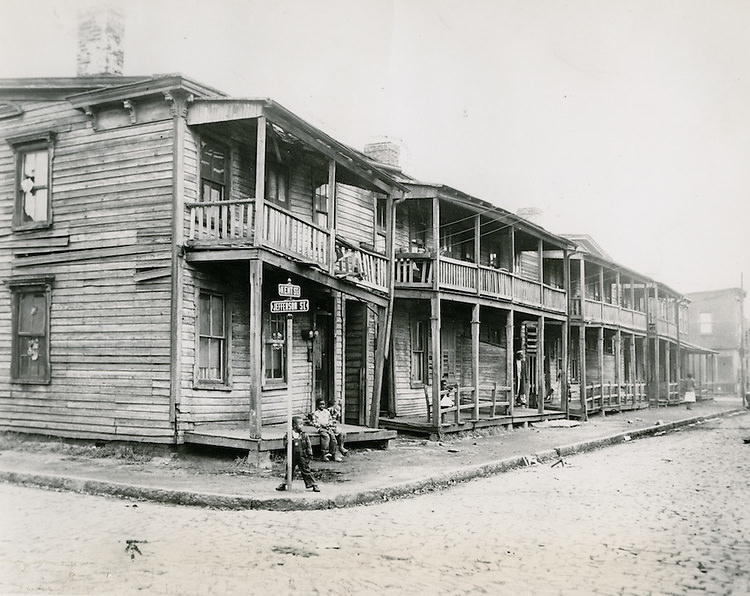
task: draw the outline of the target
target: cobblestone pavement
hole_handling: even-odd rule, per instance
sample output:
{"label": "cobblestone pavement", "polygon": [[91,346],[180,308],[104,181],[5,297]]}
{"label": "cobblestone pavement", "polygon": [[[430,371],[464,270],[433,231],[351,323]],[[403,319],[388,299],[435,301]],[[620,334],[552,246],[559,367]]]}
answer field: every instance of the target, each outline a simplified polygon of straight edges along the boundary
{"label": "cobblestone pavement", "polygon": [[289,594],[466,594],[750,594],[750,517],[746,503],[750,473],[750,419],[743,415],[711,421],[675,432],[567,458],[557,465],[541,464],[411,499],[351,509],[322,511],[224,511],[172,506],[0,485],[1,528],[0,537],[0,593],[48,592],[58,594]]}

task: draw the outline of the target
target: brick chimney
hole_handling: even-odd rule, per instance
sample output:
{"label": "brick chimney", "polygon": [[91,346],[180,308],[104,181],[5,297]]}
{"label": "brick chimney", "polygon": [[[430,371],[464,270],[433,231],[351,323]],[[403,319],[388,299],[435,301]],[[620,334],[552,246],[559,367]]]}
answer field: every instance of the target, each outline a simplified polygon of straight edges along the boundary
{"label": "brick chimney", "polygon": [[382,164],[393,166],[399,166],[400,156],[400,148],[394,141],[384,141],[366,144],[364,148],[364,152],[367,157]]}
{"label": "brick chimney", "polygon": [[98,7],[79,12],[78,41],[77,75],[81,77],[103,75],[122,75],[123,71],[124,55],[123,51],[124,21],[122,13],[111,7]]}

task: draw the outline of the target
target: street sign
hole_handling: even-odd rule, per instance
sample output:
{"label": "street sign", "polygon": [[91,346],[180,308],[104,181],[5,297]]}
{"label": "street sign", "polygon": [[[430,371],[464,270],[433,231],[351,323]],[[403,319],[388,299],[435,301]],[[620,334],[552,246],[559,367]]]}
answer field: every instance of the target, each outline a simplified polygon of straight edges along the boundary
{"label": "street sign", "polygon": [[270,313],[286,313],[309,312],[309,299],[300,299],[296,300],[288,299],[287,300],[271,301],[270,306]]}
{"label": "street sign", "polygon": [[299,298],[301,295],[301,287],[298,285],[290,283],[284,284],[278,284],[278,294],[280,297],[295,298]]}

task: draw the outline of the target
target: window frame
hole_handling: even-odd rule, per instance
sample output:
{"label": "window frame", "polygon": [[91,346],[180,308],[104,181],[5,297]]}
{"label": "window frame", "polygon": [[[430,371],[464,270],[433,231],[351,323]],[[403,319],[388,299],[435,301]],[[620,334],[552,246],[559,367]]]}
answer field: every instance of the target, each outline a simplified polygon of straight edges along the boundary
{"label": "window frame", "polygon": [[[196,308],[195,327],[194,388],[228,390],[232,388],[231,359],[231,322],[232,318],[229,299],[227,294],[219,289],[203,285],[196,288],[195,301]],[[202,317],[201,300],[204,295],[214,298],[220,298],[223,304],[223,315],[222,328],[223,336],[211,333],[207,335],[202,333],[201,315]],[[204,378],[201,374],[201,359],[203,338],[221,342],[221,378]],[[213,322],[213,315],[209,312],[209,319]]]}
{"label": "window frame", "polygon": [[[287,359],[289,356],[289,339],[286,335],[286,323],[287,313],[270,313],[270,305],[267,304],[264,310],[262,329],[262,385],[263,389],[279,389],[287,387],[288,382],[287,375]],[[269,354],[273,353],[274,346],[278,346],[281,353],[280,370],[280,377],[270,377],[267,375],[269,362]],[[282,338],[272,337],[272,330],[274,335],[280,332]]]}
{"label": "window frame", "polygon": [[[231,152],[231,148],[225,144],[217,141],[210,137],[204,137],[199,139],[198,177],[200,181],[199,196],[199,202],[212,202],[205,199],[204,192],[204,187],[207,183],[212,189],[217,189],[221,191],[221,196],[218,201],[229,200],[231,191],[230,184]],[[204,157],[206,153],[206,148],[213,154],[219,152],[223,154],[224,168],[223,180],[219,180],[218,177],[208,176],[204,176]]]}
{"label": "window frame", "polygon": [[[51,382],[51,374],[50,323],[52,288],[52,278],[38,278],[25,280],[10,280],[9,285],[11,293],[11,382],[20,384],[47,385]],[[43,334],[44,341],[39,350],[45,364],[44,374],[36,377],[25,377],[21,375],[20,368],[21,335],[19,330],[20,320],[20,305],[21,297],[29,294],[43,294],[45,301],[45,316]]]}
{"label": "window frame", "polygon": [[699,335],[709,335],[713,334],[713,312],[699,312]]}
{"label": "window frame", "polygon": [[[270,203],[285,210],[289,210],[291,202],[291,194],[290,190],[291,182],[291,168],[283,163],[275,162],[269,162],[266,173],[265,184],[265,200]],[[279,189],[283,187],[285,196],[283,200],[279,200]],[[279,181],[283,181],[283,185],[279,184]]]}
{"label": "window frame", "polygon": [[[14,206],[12,226],[13,231],[22,231],[48,228],[52,226],[53,220],[53,201],[52,174],[54,158],[54,142],[56,138],[56,134],[52,132],[39,133],[6,139],[14,154]],[[46,152],[47,160],[46,165],[47,169],[44,184],[34,184],[34,189],[45,189],[47,194],[46,203],[46,219],[25,221],[25,200],[26,194],[22,188],[23,174],[25,167],[25,157],[33,153],[43,153]]]}
{"label": "window frame", "polygon": [[410,320],[410,381],[412,388],[418,388],[429,384],[429,321],[425,319],[415,317]]}

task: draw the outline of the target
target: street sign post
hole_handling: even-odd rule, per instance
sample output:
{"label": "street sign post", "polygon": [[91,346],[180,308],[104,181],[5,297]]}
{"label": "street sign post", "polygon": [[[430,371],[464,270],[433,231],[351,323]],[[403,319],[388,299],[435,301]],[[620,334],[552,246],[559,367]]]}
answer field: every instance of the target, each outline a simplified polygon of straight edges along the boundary
{"label": "street sign post", "polygon": [[286,338],[287,346],[286,365],[287,391],[287,438],[286,461],[286,490],[291,491],[292,487],[293,465],[293,452],[292,419],[293,414],[292,399],[291,366],[291,360],[293,337],[293,313],[309,312],[309,299],[300,299],[301,293],[301,286],[292,283],[290,278],[286,284],[278,284],[278,295],[285,300],[270,301],[270,312],[275,314],[286,313]]}

